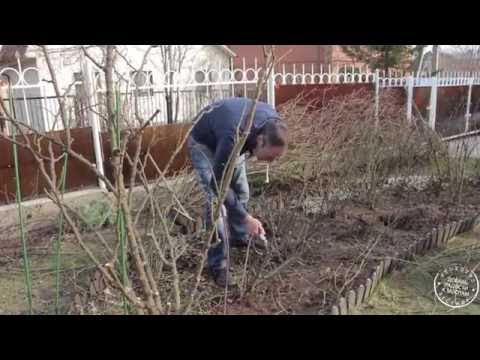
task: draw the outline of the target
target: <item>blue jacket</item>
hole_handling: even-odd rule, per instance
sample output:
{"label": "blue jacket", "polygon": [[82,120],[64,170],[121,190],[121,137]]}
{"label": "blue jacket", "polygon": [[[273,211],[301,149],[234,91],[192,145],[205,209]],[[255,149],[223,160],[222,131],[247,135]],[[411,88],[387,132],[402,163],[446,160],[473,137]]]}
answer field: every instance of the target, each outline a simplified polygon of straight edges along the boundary
{"label": "blue jacket", "polygon": [[[196,142],[206,145],[211,150],[214,155],[213,170],[215,178],[212,181],[212,187],[216,192],[216,184],[220,184],[223,172],[233,149],[237,135],[237,128],[242,133],[245,129],[253,100],[245,98],[227,98],[216,102],[208,106],[199,113],[194,121],[195,124],[192,130],[191,135]],[[255,146],[258,133],[267,121],[278,121],[280,118],[279,114],[269,104],[262,102],[257,102],[257,104],[252,126],[244,147],[241,151],[241,155],[247,151],[251,153]],[[226,196],[225,205],[229,209],[232,216],[245,217],[247,212],[233,191],[229,189]]]}

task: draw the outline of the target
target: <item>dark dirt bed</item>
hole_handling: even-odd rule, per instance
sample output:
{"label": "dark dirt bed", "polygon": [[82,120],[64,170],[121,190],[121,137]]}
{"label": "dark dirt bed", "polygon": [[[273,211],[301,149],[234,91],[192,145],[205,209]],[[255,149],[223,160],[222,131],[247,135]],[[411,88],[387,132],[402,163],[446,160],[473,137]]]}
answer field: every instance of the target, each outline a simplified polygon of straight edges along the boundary
{"label": "dark dirt bed", "polygon": [[[480,190],[476,184],[467,184],[460,204],[452,204],[446,192],[403,190],[394,189],[383,191],[375,209],[371,209],[355,196],[338,204],[333,211],[325,215],[321,213],[306,215],[293,200],[298,199],[302,190],[300,185],[281,186],[272,183],[251,199],[252,212],[264,222],[272,246],[269,253],[261,255],[250,249],[246,273],[243,272],[247,249],[231,249],[231,270],[239,285],[225,294],[224,290],[217,288],[210,282],[206,270],[200,285],[202,295],[194,313],[211,314],[325,314],[332,304],[351,287],[355,287],[371,272],[373,261],[386,255],[393,256],[440,224],[459,220],[480,212]],[[52,241],[56,226],[50,225],[28,232],[29,250],[33,255],[42,251],[52,254]],[[0,243],[0,254],[8,258],[0,263],[0,269],[6,271],[6,267],[21,271],[21,244],[18,237]],[[193,277],[198,261],[198,248],[195,244],[179,263],[179,270],[182,275],[182,283],[187,288]],[[71,249],[75,241],[70,234],[64,240]],[[86,274],[95,271],[85,259]],[[118,313],[118,308],[114,311],[107,306],[104,313]],[[71,289],[67,292],[71,301],[75,289]],[[42,301],[50,306],[53,300],[49,298]],[[113,232],[107,228],[104,233]],[[81,253],[77,246],[75,252]],[[88,289],[88,283],[82,287]],[[18,302],[25,302],[21,297]]]}

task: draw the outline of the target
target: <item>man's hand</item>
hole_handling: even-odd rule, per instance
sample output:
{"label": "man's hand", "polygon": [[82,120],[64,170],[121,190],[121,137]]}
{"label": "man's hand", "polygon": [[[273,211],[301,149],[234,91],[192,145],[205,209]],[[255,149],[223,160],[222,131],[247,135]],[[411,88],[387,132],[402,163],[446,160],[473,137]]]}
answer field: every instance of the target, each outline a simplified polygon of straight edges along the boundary
{"label": "man's hand", "polygon": [[265,235],[265,231],[261,222],[255,218],[250,215],[247,215],[246,219],[246,223],[247,231],[250,235]]}

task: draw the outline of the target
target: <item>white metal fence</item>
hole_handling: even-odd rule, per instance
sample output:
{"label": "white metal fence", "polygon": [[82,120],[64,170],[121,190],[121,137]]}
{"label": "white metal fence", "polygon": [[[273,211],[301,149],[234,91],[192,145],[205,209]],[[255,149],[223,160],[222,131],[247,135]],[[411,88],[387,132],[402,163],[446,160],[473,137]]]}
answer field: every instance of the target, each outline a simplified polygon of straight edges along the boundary
{"label": "white metal fence", "polygon": [[[167,94],[171,95],[174,115],[172,120],[176,122],[190,121],[204,106],[217,99],[233,96],[251,96],[260,75],[263,69],[256,64],[252,67],[245,67],[245,59],[242,68],[230,69],[225,68],[195,69],[186,69],[181,72],[159,73],[150,71],[144,82],[139,85],[127,74],[115,74],[116,80],[122,102],[130,101],[138,110],[139,115],[148,119],[155,111],[160,110],[153,122],[158,123],[166,123],[167,107]],[[340,67],[294,64],[287,72],[286,65],[278,65],[268,81],[264,100],[275,105],[275,87],[285,85],[358,84],[373,84],[377,98],[382,88],[404,88],[407,96],[406,110],[407,118],[412,119],[414,88],[426,87],[430,89],[428,119],[431,127],[435,129],[438,88],[445,87],[465,87],[468,93],[465,109],[465,125],[464,132],[468,132],[471,115],[472,87],[480,84],[480,73],[455,72],[441,73],[432,76],[428,73],[412,74],[393,70],[386,73],[382,71],[373,71],[367,67]],[[55,97],[46,95],[51,84],[41,80],[40,70],[33,67],[23,68],[19,60],[17,68],[5,68],[0,70],[0,79],[7,74],[15,74],[9,77],[10,90],[7,97],[12,95],[12,101],[6,98],[7,91],[3,91],[3,101],[7,108],[12,105],[11,111],[30,125],[41,131],[58,130],[64,128],[58,119],[58,103]],[[73,125],[78,127],[91,125],[92,117],[87,116],[86,108],[97,106],[97,113],[101,113],[104,104],[105,92],[100,73],[83,66],[84,79],[73,84],[65,95],[67,106],[70,110]],[[32,82],[29,78],[38,79]],[[36,72],[36,76],[31,75]]]}
{"label": "white metal fence", "polygon": [[[173,121],[190,121],[205,106],[216,99],[234,96],[251,97],[254,93],[256,84],[263,69],[256,64],[248,69],[243,61],[243,68],[231,69],[188,69],[180,73],[148,73],[143,84],[139,84],[130,79],[129,74],[115,74],[118,92],[121,102],[130,111],[137,109],[140,116],[146,119],[158,110],[160,110],[153,123],[165,123],[167,110],[166,95],[170,94],[175,111]],[[404,88],[406,95],[406,118],[412,119],[415,89],[429,88],[428,120],[431,127],[435,128],[438,93],[438,89],[444,87],[464,87],[467,92],[464,111],[465,126],[459,132],[467,135],[471,129],[470,124],[473,86],[480,85],[480,73],[441,73],[434,76],[428,73],[411,74],[394,71],[386,73],[379,71],[372,71],[368,68],[298,66],[294,66],[288,72],[285,65],[277,67],[268,80],[263,100],[275,105],[275,87],[290,85],[311,85],[334,84],[338,85],[359,84],[371,84],[375,91],[377,110],[382,89],[391,88]],[[0,78],[6,86],[0,87],[0,98],[7,110],[15,114],[19,119],[40,131],[62,130],[63,125],[59,120],[58,98],[49,95],[52,84],[42,80],[40,69],[33,67],[23,68],[19,60],[18,66],[0,69]],[[88,62],[82,59],[82,78],[72,83],[63,96],[69,110],[72,127],[91,126],[97,167],[99,171],[104,174],[100,135],[105,106],[105,88],[102,83],[100,74],[89,67]],[[4,115],[0,110],[0,121]]]}
{"label": "white metal fence", "polygon": [[463,107],[465,111],[463,115],[465,122],[464,127],[455,136],[470,132],[472,113],[472,87],[480,84],[480,72],[440,72],[433,76],[429,72],[415,73],[407,73],[393,70],[388,72],[371,70],[367,67],[356,68],[352,66],[337,67],[307,66],[303,64],[299,66],[293,65],[288,72],[285,65],[281,66],[281,70],[274,73],[273,80],[277,85],[311,85],[334,84],[372,84],[375,90],[376,104],[378,104],[380,91],[385,88],[404,88],[406,92],[406,115],[408,119],[412,119],[414,100],[414,88],[429,88],[430,92],[429,104],[427,108],[430,128],[436,129],[438,97],[438,89],[444,87],[465,87],[468,94]]}

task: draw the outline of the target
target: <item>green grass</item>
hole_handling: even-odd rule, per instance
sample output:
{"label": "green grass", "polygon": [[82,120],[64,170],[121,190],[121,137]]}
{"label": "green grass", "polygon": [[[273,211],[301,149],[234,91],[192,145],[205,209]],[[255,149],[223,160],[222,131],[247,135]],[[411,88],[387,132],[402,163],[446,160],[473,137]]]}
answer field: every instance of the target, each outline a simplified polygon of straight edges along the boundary
{"label": "green grass", "polygon": [[[406,266],[403,270],[390,275],[382,281],[369,301],[354,312],[355,314],[372,315],[480,315],[480,301],[478,297],[474,302],[464,308],[452,309],[444,305],[436,298],[433,288],[433,280],[437,272],[450,264],[458,263],[471,268],[480,263],[480,235],[472,232],[455,238],[449,242],[446,249],[437,251],[423,257],[415,259],[413,263]],[[480,273],[477,267],[476,274],[480,277]]]}
{"label": "green grass", "polygon": [[[71,303],[71,298],[75,289],[75,284],[82,287],[86,287],[85,278],[95,267],[93,263],[81,248],[76,244],[70,241],[65,241],[62,245],[62,254],[59,268],[62,273],[62,282],[60,286],[60,313],[66,313]],[[51,257],[43,254],[37,254],[32,250],[30,260],[32,279],[32,302],[33,314],[52,314],[55,300],[55,270],[52,266]],[[21,261],[12,259],[7,266],[2,265],[0,269],[0,314],[27,314],[25,281]],[[100,245],[90,241],[90,246],[100,252]],[[48,250],[53,251],[53,246]]]}

